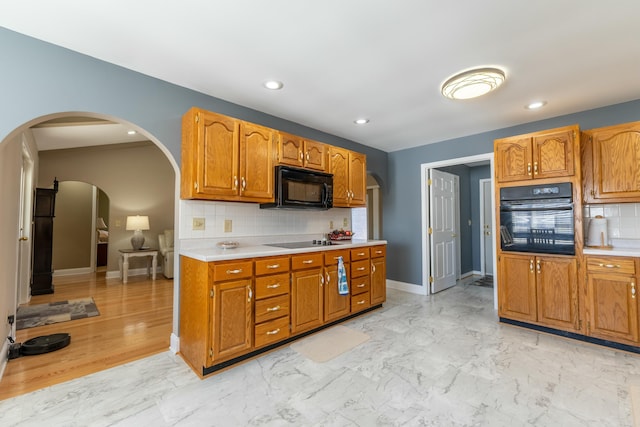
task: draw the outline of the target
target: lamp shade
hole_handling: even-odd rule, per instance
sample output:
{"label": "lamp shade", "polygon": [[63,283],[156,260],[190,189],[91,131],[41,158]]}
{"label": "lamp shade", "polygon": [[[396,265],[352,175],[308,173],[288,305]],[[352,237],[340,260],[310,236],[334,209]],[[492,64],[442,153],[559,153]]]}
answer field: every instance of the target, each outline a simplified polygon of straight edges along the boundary
{"label": "lamp shade", "polygon": [[102,217],[98,217],[96,221],[96,228],[100,230],[105,230],[108,228]]}
{"label": "lamp shade", "polygon": [[128,216],[126,222],[126,230],[150,230],[148,216],[143,216],[137,215],[135,216]]}

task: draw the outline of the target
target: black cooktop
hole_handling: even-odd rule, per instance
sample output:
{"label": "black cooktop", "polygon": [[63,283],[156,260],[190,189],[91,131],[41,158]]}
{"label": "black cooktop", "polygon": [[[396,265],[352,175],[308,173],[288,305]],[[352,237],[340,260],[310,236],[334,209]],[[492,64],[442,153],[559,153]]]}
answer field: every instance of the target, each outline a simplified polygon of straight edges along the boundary
{"label": "black cooktop", "polygon": [[281,248],[294,249],[299,248],[318,247],[334,245],[338,245],[338,243],[333,242],[330,240],[314,240],[312,241],[291,242],[279,243],[265,244],[265,246],[277,247]]}

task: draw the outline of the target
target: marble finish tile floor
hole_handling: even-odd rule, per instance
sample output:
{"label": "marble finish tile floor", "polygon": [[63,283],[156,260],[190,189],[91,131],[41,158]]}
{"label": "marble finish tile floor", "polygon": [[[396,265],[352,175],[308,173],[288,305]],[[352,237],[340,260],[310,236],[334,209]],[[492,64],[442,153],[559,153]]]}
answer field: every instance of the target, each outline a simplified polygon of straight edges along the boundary
{"label": "marble finish tile floor", "polygon": [[287,346],[201,381],[178,356],[164,353],[82,378],[0,402],[0,426],[399,426],[632,426],[630,387],[640,386],[640,356],[498,323],[493,306],[493,289],[461,284],[433,296],[422,296],[391,290],[384,308],[344,324],[371,336],[367,342],[325,363],[314,363]]}

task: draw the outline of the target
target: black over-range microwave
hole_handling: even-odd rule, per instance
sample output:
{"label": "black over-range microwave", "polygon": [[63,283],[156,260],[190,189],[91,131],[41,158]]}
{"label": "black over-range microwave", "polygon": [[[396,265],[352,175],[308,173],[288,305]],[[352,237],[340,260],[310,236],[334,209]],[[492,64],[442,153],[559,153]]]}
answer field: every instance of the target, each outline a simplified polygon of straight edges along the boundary
{"label": "black over-range microwave", "polygon": [[331,174],[286,166],[275,166],[275,203],[270,203],[260,204],[260,209],[268,209],[272,208],[283,209],[301,209],[326,210],[333,207],[333,175]]}

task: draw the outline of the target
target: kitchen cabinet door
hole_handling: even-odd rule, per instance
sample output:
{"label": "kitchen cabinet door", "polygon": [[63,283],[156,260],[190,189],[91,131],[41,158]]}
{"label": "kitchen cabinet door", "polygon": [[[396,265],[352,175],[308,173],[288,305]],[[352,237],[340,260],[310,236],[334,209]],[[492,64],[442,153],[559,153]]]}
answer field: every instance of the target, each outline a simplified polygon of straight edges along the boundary
{"label": "kitchen cabinet door", "polygon": [[366,157],[364,154],[353,152],[349,152],[349,186],[351,193],[351,195],[349,203],[351,207],[361,206],[362,207],[366,206]]}
{"label": "kitchen cabinet door", "polygon": [[322,272],[322,268],[314,268],[308,270],[296,271],[292,273],[291,301],[291,333],[296,333],[322,325],[324,313],[323,308],[323,285],[324,280]]}
{"label": "kitchen cabinet door", "polygon": [[587,202],[640,202],[640,143],[640,121],[625,124],[585,131],[586,140],[583,152],[584,187],[584,197]]}
{"label": "kitchen cabinet door", "polygon": [[219,283],[214,284],[212,288],[212,310],[210,327],[212,348],[209,354],[209,365],[245,353],[252,348],[253,312],[253,294],[251,278],[242,280]]}
{"label": "kitchen cabinet door", "polygon": [[371,270],[370,293],[370,301],[371,305],[381,304],[386,301],[386,257],[377,257],[371,259]]}
{"label": "kitchen cabinet door", "polygon": [[239,125],[238,121],[232,118],[199,109],[190,109],[183,118],[182,166],[181,197],[191,199],[212,199],[236,196],[238,194],[237,185],[239,177],[239,150],[238,143]]}
{"label": "kitchen cabinet door", "polygon": [[[324,322],[328,322],[345,316],[350,313],[350,294],[342,295],[338,293],[338,269],[337,265],[331,265],[324,268],[325,273],[324,294]],[[349,263],[345,263],[345,268],[347,273],[347,277],[349,277]]]}
{"label": "kitchen cabinet door", "polygon": [[551,178],[569,176],[573,176],[575,171],[574,139],[577,138],[577,131],[573,129],[564,130],[532,137],[533,151],[533,179]]}
{"label": "kitchen cabinet door", "polygon": [[327,145],[313,140],[305,140],[297,136],[283,132],[279,132],[278,151],[278,163],[281,164],[312,169],[325,172],[327,169]]}
{"label": "kitchen cabinet door", "polygon": [[498,259],[498,264],[499,273],[498,280],[499,316],[511,319],[530,322],[535,322],[537,319],[535,269],[535,256],[508,254],[502,254]]}
{"label": "kitchen cabinet door", "polygon": [[239,188],[242,199],[246,201],[263,202],[269,202],[274,200],[274,178],[275,150],[274,139],[274,130],[242,121],[240,128],[240,137],[239,141],[240,151],[240,181]]}
{"label": "kitchen cabinet door", "polygon": [[636,283],[635,276],[631,275],[604,273],[588,273],[587,291],[589,318],[589,335],[608,340],[621,341],[635,345],[638,343],[638,304],[636,296]]}
{"label": "kitchen cabinet door", "polygon": [[529,137],[521,138],[514,137],[502,140],[496,142],[494,149],[496,177],[498,182],[506,182],[513,181],[528,180],[532,178],[532,161],[533,155],[531,141]]}
{"label": "kitchen cabinet door", "polygon": [[537,296],[537,321],[542,324],[567,330],[580,331],[578,307],[578,291],[577,266],[575,258],[567,258],[547,256],[536,256],[535,261]]}

